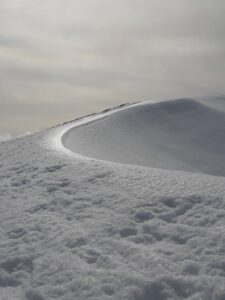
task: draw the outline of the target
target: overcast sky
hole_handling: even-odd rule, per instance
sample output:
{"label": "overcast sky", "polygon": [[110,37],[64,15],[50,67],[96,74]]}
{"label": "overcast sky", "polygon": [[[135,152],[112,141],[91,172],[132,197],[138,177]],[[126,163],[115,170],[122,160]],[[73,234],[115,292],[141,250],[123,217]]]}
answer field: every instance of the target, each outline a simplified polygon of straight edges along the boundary
{"label": "overcast sky", "polygon": [[78,0],[0,0],[0,135],[17,134],[47,127],[83,115],[123,103],[158,98],[175,98],[179,97],[220,95],[225,93],[225,0]]}

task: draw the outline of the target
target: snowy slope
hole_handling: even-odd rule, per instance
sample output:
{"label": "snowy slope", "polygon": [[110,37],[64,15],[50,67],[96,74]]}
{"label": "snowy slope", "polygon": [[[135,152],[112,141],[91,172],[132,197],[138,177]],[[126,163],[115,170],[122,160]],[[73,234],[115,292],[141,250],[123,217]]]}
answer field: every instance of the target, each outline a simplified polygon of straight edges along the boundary
{"label": "snowy slope", "polygon": [[[15,140],[0,143],[0,223],[0,299],[38,300],[111,299],[143,300],[192,299],[220,300],[225,299],[225,178],[217,176],[120,164],[86,158],[75,154],[65,148],[60,142],[69,129],[86,122],[99,118],[91,126],[112,121],[116,114],[112,111],[107,114],[93,116]],[[133,109],[124,108],[121,113],[125,114],[134,113]],[[211,117],[212,110],[204,107]],[[75,139],[75,128],[72,132]],[[223,121],[218,117],[219,124]],[[179,113],[174,115],[179,119]],[[77,127],[78,132],[83,127]]]}
{"label": "snowy slope", "polygon": [[[73,128],[64,135],[63,140],[65,147],[75,152],[83,155],[100,159],[123,163],[141,165],[166,169],[202,172],[214,175],[225,175],[225,113],[215,105],[219,102],[215,100],[213,104],[216,108],[210,107],[198,100],[188,99],[179,99],[174,101],[162,102],[154,105],[150,102],[143,105],[137,105],[118,112],[96,121],[87,123],[77,128]],[[222,105],[225,111],[225,100]]]}

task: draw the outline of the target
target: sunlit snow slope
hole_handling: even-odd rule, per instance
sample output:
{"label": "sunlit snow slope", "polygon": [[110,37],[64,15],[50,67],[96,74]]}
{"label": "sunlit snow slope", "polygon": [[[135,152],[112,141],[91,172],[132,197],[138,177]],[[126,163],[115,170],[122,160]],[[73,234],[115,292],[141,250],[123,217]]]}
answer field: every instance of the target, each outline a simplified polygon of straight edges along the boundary
{"label": "sunlit snow slope", "polygon": [[132,106],[117,112],[106,117],[71,129],[63,136],[63,143],[65,147],[77,153],[94,158],[116,162],[141,165],[166,169],[182,170],[200,172],[216,175],[225,175],[225,113],[221,108],[221,105],[225,111],[225,102],[220,98],[216,98],[210,101],[211,106],[207,105],[207,101],[190,99],[181,99],[156,103],[147,102],[146,104]]}

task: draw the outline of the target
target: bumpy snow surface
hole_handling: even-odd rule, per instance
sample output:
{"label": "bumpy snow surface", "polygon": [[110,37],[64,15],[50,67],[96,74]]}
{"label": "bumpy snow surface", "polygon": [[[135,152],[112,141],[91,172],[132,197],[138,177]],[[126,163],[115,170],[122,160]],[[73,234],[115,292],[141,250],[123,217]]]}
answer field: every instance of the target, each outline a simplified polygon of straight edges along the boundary
{"label": "bumpy snow surface", "polygon": [[[91,116],[25,137],[0,143],[0,282],[0,300],[48,300],[55,299],[64,300],[85,299],[170,300],[187,299],[225,300],[225,177],[202,174],[224,175],[224,110],[225,99],[203,100],[181,100],[133,105]],[[109,161],[122,162],[123,164],[114,163]],[[179,169],[184,171],[176,171],[171,169]],[[149,167],[139,166],[145,164]]]}

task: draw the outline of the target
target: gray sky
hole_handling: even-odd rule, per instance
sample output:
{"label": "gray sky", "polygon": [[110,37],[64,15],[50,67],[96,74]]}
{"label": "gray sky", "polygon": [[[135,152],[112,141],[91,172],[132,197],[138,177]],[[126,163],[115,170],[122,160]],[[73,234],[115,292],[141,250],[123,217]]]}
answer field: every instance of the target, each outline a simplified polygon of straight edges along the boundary
{"label": "gray sky", "polygon": [[169,98],[218,95],[225,94],[225,0],[81,0],[0,0],[0,135],[18,134],[43,128],[93,112],[127,102],[157,98]]}

